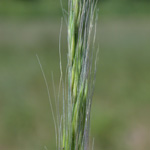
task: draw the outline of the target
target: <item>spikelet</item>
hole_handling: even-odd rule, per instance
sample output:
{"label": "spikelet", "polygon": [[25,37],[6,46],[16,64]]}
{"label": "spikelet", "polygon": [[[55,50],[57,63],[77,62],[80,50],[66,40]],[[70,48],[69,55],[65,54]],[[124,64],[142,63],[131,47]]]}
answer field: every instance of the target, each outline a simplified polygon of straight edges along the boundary
{"label": "spikelet", "polygon": [[90,116],[91,104],[93,92],[93,80],[91,71],[92,69],[92,61],[93,49],[90,49],[91,33],[92,30],[95,11],[96,4],[95,0],[69,0],[69,6],[68,10],[69,14],[68,21],[68,103],[67,107],[68,107],[66,116],[65,125],[63,128],[62,145],[62,149],[67,150],[89,150],[88,142],[89,144],[89,136]]}

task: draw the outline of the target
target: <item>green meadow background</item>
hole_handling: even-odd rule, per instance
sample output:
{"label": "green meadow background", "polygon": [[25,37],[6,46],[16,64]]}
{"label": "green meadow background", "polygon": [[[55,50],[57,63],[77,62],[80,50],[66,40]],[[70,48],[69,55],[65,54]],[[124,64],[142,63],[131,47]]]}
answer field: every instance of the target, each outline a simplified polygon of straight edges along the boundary
{"label": "green meadow background", "polygon": [[[54,126],[48,100],[46,88],[44,81],[36,56],[38,54],[47,78],[53,103],[54,105],[54,94],[52,83],[52,73],[54,76],[56,91],[58,93],[60,73],[59,68],[59,36],[62,13],[59,0],[0,0],[0,150],[44,150],[45,145],[48,150],[55,150],[55,137]],[[150,0],[99,0],[98,4],[99,12],[99,19],[97,27],[97,36],[96,45],[100,48],[95,91],[93,99],[91,122],[91,139],[95,138],[95,150],[150,150]],[[63,68],[65,68],[67,60],[67,31],[65,20],[63,24],[61,48]],[[63,0],[64,9],[67,9],[67,0]]]}

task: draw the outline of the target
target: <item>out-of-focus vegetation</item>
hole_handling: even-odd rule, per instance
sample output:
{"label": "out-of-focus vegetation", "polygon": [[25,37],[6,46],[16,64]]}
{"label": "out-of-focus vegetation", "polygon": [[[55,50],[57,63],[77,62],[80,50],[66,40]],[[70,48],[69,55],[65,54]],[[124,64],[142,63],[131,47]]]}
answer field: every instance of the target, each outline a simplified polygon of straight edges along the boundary
{"label": "out-of-focus vegetation", "polygon": [[[22,18],[27,17],[41,17],[39,16],[46,17],[50,17],[55,18],[62,15],[62,10],[61,12],[60,4],[59,0],[1,0],[0,3],[0,16],[18,17]],[[101,15],[110,16],[115,15],[119,16],[124,15],[126,16],[130,14],[135,15],[149,15],[150,13],[150,4],[149,0],[99,0],[99,11]],[[65,9],[67,9],[67,0],[62,0],[62,2],[64,6]]]}
{"label": "out-of-focus vegetation", "polygon": [[[45,85],[39,65],[36,58],[37,53],[40,58],[48,81],[53,102],[54,102],[53,88],[51,78],[51,72],[53,71],[55,80],[56,92],[58,91],[60,73],[59,68],[59,57],[58,50],[60,23],[62,13],[59,0],[1,0],[0,3],[0,150],[44,150],[45,145],[51,150],[55,150],[54,128],[46,91]],[[99,45],[100,49],[95,91],[93,101],[91,121],[91,138],[95,136],[95,150],[150,150],[150,108],[150,41],[150,5],[149,1],[143,0],[99,0],[99,20],[97,28],[97,36],[96,45]],[[62,32],[62,55],[63,69],[65,65],[67,57],[67,35],[65,20]],[[67,0],[63,0],[64,7],[67,9]]]}

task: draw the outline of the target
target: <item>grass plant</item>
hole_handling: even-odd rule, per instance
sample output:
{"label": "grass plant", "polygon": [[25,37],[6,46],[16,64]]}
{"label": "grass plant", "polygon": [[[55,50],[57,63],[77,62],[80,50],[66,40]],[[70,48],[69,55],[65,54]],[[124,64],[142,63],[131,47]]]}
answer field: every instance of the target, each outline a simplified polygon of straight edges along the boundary
{"label": "grass plant", "polygon": [[[93,26],[94,14],[95,16],[96,0],[69,0],[68,9],[69,16],[68,17],[68,69],[68,88],[67,109],[67,113],[63,112],[63,124],[62,145],[62,149],[67,150],[89,150],[89,141],[90,119],[90,114],[91,106],[93,91],[93,84],[94,78],[92,72],[92,64],[93,52],[94,48],[90,49],[91,38],[91,34]],[[94,39],[95,41],[95,36]]]}
{"label": "grass plant", "polygon": [[[56,139],[56,150],[87,150],[91,149],[89,146],[90,117],[92,98],[93,94],[95,77],[96,69],[96,62],[95,65],[95,70],[93,70],[93,55],[95,58],[94,47],[90,46],[92,36],[93,40],[93,46],[95,42],[96,29],[93,35],[92,34],[93,24],[95,20],[95,16],[96,2],[95,0],[69,0],[68,3],[68,56],[67,73],[68,81],[64,83],[62,74],[61,55],[60,46],[61,48],[61,37],[62,23],[61,26],[59,42],[60,66],[61,75],[58,96],[58,101],[55,93],[55,101],[57,118],[55,118],[54,112],[51,100],[48,84],[42,66],[38,57],[37,57],[41,68],[46,85],[53,119],[55,127]],[[62,94],[63,100],[63,108],[62,115],[60,115],[59,103],[61,87],[63,90]],[[66,89],[66,83],[69,84]],[[55,89],[54,82],[53,83],[54,90]],[[52,79],[53,81],[53,75]]]}

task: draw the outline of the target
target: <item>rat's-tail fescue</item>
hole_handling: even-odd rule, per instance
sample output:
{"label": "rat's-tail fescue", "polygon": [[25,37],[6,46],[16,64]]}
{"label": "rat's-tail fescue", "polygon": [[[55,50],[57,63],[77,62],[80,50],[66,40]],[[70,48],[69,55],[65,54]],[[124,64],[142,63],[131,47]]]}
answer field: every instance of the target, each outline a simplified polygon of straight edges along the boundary
{"label": "rat's-tail fescue", "polygon": [[[62,142],[61,143],[62,147],[59,149],[66,150],[90,150],[89,143],[90,118],[91,105],[94,85],[95,71],[92,71],[93,54],[94,48],[90,47],[92,32],[94,16],[95,16],[96,0],[69,0],[68,7],[68,68],[68,84],[67,111],[66,108],[62,116],[62,132],[60,136]],[[96,39],[93,37],[93,41]]]}
{"label": "rat's-tail fescue", "polygon": [[[94,87],[96,70],[97,52],[95,57],[94,48],[96,34],[96,20],[95,13],[97,2],[97,0],[68,0],[68,14],[67,12],[68,18],[67,17],[68,25],[68,62],[66,71],[65,82],[63,82],[63,77],[61,61],[61,52],[60,48],[61,38],[61,32],[60,32],[59,45],[60,66],[60,70],[61,74],[58,96],[58,99],[55,92],[54,79],[52,75],[52,77],[54,92],[55,100],[56,112],[54,113],[52,104],[48,85],[47,80],[38,56],[37,57],[46,85],[47,90],[54,123],[55,128],[56,140],[56,150],[93,150],[94,144],[90,147],[89,144],[90,118],[92,99]],[[61,116],[60,114],[61,110],[59,106],[59,99],[61,98],[60,91],[62,86],[63,112]],[[93,27],[95,28],[94,32],[92,32]],[[91,40],[93,45],[90,47]],[[56,113],[57,117],[55,119],[55,114]],[[60,31],[62,30],[62,23],[61,27]],[[95,60],[95,66],[93,63]]]}

